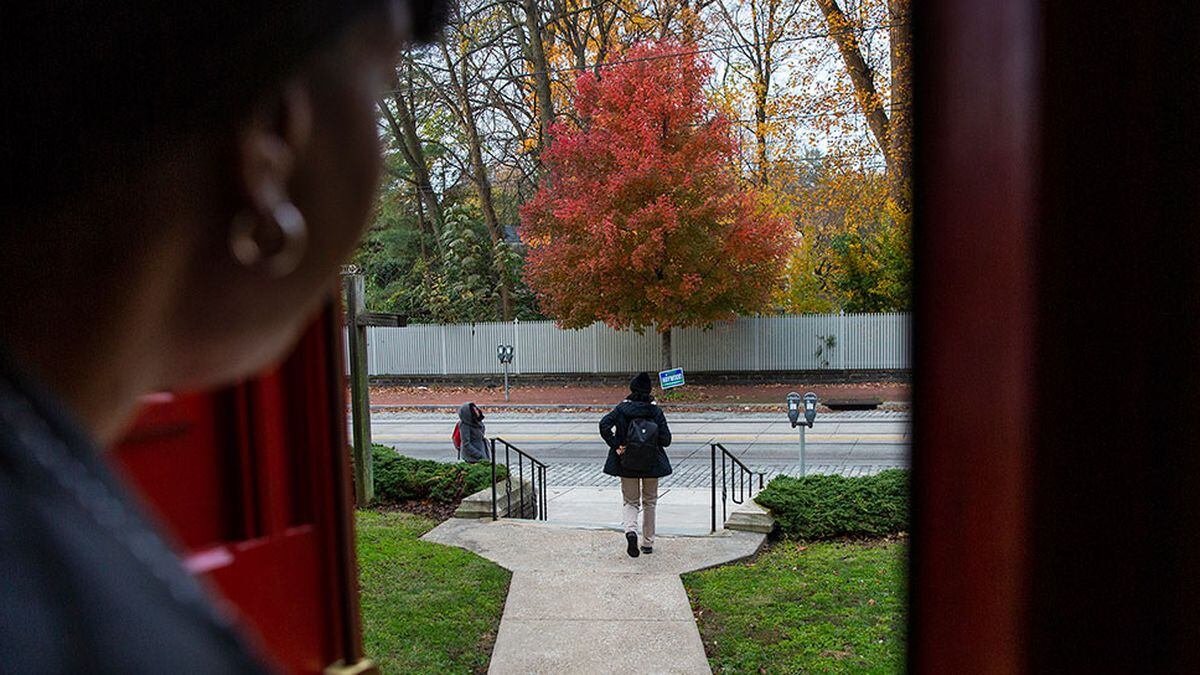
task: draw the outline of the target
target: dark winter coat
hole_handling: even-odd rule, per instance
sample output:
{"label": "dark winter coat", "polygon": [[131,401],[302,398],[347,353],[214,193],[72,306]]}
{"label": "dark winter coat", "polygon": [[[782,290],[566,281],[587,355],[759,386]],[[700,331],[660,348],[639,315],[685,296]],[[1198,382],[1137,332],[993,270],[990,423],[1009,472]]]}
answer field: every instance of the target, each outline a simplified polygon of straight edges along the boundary
{"label": "dark winter coat", "polygon": [[459,410],[462,460],[471,463],[491,460],[485,437],[485,426],[481,420],[477,419],[472,409],[472,403],[463,403]]}
{"label": "dark winter coat", "polygon": [[[609,447],[604,473],[621,477],[665,477],[673,472],[664,448],[670,445],[672,438],[666,419],[661,409],[647,397],[631,395],[631,398],[621,402],[609,413],[602,418],[599,424],[600,432]],[[656,461],[648,470],[640,472],[629,470],[621,464],[620,457],[616,452],[616,448],[624,444],[630,419],[651,419],[658,427],[658,440],[659,448]]]}

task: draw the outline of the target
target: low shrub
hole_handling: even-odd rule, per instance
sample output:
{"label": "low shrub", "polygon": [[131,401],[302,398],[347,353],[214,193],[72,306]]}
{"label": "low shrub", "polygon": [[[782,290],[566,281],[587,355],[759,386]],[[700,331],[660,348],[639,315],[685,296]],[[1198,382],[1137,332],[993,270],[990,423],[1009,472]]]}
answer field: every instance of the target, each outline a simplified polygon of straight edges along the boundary
{"label": "low shrub", "polygon": [[[382,502],[398,502],[406,500],[432,500],[447,503],[456,502],[471,494],[487,488],[491,483],[491,463],[447,463],[430,460],[421,460],[400,455],[394,448],[379,444],[373,444],[373,467],[376,499]],[[496,480],[502,480],[507,474],[504,466],[496,466]]]}
{"label": "low shrub", "polygon": [[908,531],[909,478],[907,470],[891,469],[874,475],[850,478],[834,475],[811,475],[800,478],[781,476],[774,478],[754,500],[770,511],[786,537],[799,539],[823,539],[842,536],[882,536]]}

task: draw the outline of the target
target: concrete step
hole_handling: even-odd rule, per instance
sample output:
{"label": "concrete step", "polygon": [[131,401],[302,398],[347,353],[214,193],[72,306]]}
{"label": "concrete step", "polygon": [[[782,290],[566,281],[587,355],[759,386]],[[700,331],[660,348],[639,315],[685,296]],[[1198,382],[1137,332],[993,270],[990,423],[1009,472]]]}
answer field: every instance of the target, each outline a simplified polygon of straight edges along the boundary
{"label": "concrete step", "polygon": [[[496,488],[497,516],[502,517],[512,517],[537,518],[538,498],[532,482],[526,479],[518,482],[514,477],[508,480],[497,481]],[[455,518],[492,518],[492,491],[490,487],[465,497],[454,513]],[[511,491],[511,501],[509,496]]]}
{"label": "concrete step", "polygon": [[775,521],[769,511],[756,503],[751,499],[747,499],[743,504],[737,505],[730,513],[724,525],[725,529],[766,534],[771,533],[775,526]]}

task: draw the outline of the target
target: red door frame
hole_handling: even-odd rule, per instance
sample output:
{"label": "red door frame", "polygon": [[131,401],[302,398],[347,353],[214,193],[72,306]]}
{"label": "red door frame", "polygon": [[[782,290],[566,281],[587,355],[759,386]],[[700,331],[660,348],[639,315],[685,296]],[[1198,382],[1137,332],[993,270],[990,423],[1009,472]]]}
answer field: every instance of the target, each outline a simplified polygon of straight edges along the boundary
{"label": "red door frame", "polygon": [[190,570],[208,579],[235,608],[267,654],[290,672],[318,673],[334,663],[355,664],[363,657],[354,538],[353,503],[348,462],[340,320],[333,305],[312,325],[283,365],[236,386],[205,394],[152,396],[129,436],[111,455],[176,541]]}

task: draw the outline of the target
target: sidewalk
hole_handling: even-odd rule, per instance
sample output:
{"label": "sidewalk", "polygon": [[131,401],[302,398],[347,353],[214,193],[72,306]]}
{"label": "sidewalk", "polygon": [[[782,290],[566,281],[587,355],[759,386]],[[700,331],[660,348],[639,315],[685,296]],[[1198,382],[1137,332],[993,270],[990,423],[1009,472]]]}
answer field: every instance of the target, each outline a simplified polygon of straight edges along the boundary
{"label": "sidewalk", "polygon": [[764,535],[730,531],[708,536],[658,536],[653,554],[630,559],[626,553],[621,533],[525,521],[450,519],[425,535],[424,540],[468,549],[514,572],[489,670],[490,673],[711,673],[680,574],[751,556],[763,542]]}

